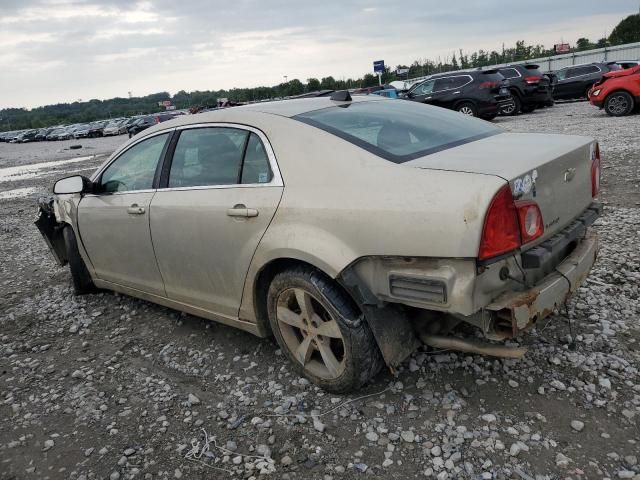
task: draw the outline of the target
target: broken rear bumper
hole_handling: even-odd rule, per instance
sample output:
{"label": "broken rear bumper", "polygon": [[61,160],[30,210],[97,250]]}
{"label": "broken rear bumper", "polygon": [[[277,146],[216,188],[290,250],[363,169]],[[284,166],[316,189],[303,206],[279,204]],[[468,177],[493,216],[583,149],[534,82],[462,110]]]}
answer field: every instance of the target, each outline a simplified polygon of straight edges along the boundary
{"label": "broken rear bumper", "polygon": [[598,244],[597,234],[589,229],[585,237],[567,257],[557,266],[555,270],[530,289],[517,292],[507,292],[499,296],[487,306],[486,310],[495,313],[497,323],[503,326],[502,331],[510,324],[511,334],[515,336],[535,323],[551,314],[556,309],[563,305],[568,296],[576,291],[586,278],[597,256]]}

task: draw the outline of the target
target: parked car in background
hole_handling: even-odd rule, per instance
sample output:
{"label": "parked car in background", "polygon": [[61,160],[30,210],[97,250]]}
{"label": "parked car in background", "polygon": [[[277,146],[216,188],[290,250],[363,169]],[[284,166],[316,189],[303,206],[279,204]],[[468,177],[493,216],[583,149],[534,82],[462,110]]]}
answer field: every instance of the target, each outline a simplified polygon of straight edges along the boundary
{"label": "parked car in background", "polygon": [[117,120],[113,120],[108,123],[104,128],[103,132],[103,136],[107,136],[118,135],[122,134],[127,133],[127,125],[128,119],[121,119]]}
{"label": "parked car in background", "polygon": [[640,106],[640,64],[634,67],[622,70],[609,72],[603,75],[600,81],[593,86],[589,93],[589,99],[591,104],[605,110],[608,115],[615,116],[623,116],[631,113]]}
{"label": "parked car in background", "polygon": [[132,137],[142,131],[156,124],[161,123],[165,121],[173,119],[175,115],[163,112],[151,115],[148,115],[141,117],[136,121],[129,125],[128,129],[129,137]]}
{"label": "parked car in background", "polygon": [[83,138],[87,138],[89,135],[89,124],[84,124],[77,126],[74,131],[73,136],[76,139]]}
{"label": "parked car in background", "polygon": [[47,127],[49,128],[44,128],[40,129],[36,135],[35,140],[36,141],[42,141],[46,140],[46,138],[56,127]]}
{"label": "parked car in background", "polygon": [[[487,349],[489,345],[446,335],[461,320],[491,339],[515,337],[553,313],[584,281],[597,256],[597,234],[590,227],[602,210],[597,201],[600,172],[599,146],[591,137],[507,132],[489,123],[442,109],[374,96],[351,96],[339,91],[336,97],[278,101],[182,117],[168,125],[159,124],[123,145],[89,178],[76,175],[57,181],[52,189],[56,197],[41,201],[37,224],[59,265],[69,264],[74,287],[79,294],[107,288],[275,339],[295,370],[329,392],[347,392],[361,387],[384,366],[396,369],[423,342]],[[428,319],[430,330],[421,332],[418,321]]]}
{"label": "parked car in background", "polygon": [[498,70],[508,81],[508,87],[514,103],[501,111],[507,115],[514,115],[520,112],[525,113],[533,112],[537,107],[552,106],[554,103],[550,79],[541,72],[538,65],[532,64],[525,64],[521,65],[513,65],[499,68]]}
{"label": "parked car in background", "polygon": [[506,107],[513,102],[505,80],[498,70],[474,70],[450,72],[433,75],[424,81],[414,85],[400,98],[455,110],[464,114],[490,120],[496,117],[501,109]]}
{"label": "parked car in background", "polygon": [[633,68],[634,67],[640,65],[640,60],[620,60],[615,62],[618,65],[623,69]]}
{"label": "parked car in background", "polygon": [[16,139],[17,143],[28,143],[34,141],[38,131],[37,129],[30,129],[32,130],[27,130],[21,133]]}
{"label": "parked car in background", "polygon": [[89,124],[88,135],[89,138],[103,137],[103,131],[105,127],[109,122],[107,119],[102,121],[97,121]]}
{"label": "parked car in background", "polygon": [[605,73],[621,69],[621,66],[614,62],[606,63],[593,63],[569,66],[553,72],[555,74],[556,82],[553,86],[553,95],[554,99],[571,99],[588,98],[588,92],[591,88],[593,84],[599,81]]}

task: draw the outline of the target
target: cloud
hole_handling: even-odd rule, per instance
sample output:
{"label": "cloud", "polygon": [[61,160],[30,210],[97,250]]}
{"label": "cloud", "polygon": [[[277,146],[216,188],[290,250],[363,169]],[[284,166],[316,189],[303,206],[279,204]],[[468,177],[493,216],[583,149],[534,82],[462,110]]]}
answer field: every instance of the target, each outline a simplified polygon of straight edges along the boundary
{"label": "cloud", "polygon": [[288,0],[145,0],[4,0],[0,21],[0,107],[38,105],[83,99],[125,96],[129,90],[137,96],[159,91],[198,90],[278,84],[285,76],[302,79],[332,75],[339,78],[358,77],[371,70],[371,60],[384,58],[389,65],[405,64],[419,58],[446,57],[459,50],[499,50],[503,42],[508,46],[519,40],[550,45],[561,40],[573,42],[582,35],[594,40],[604,36],[623,16],[636,11],[635,0],[611,0],[605,3],[578,0],[523,2],[512,2],[507,9],[499,0],[476,0],[447,3],[423,0],[406,0],[399,4],[376,0],[329,0],[311,3]]}

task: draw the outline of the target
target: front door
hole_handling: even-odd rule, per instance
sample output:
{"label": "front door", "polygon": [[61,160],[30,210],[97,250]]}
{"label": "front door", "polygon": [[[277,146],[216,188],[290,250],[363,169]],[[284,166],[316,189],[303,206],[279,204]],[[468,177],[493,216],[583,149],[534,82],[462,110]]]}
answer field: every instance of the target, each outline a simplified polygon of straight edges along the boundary
{"label": "front door", "polygon": [[165,187],[158,190],[151,203],[151,234],[158,262],[169,298],[232,318],[237,317],[245,279],[252,257],[279,204],[283,189],[275,161],[265,136],[249,129],[224,127],[205,127],[182,130],[176,145]]}
{"label": "front door", "polygon": [[155,257],[149,229],[149,212],[152,199],[155,193],[153,186],[156,170],[169,134],[165,133],[148,138],[135,144],[120,155],[104,170],[97,181],[97,194],[84,196],[78,205],[78,228],[83,245],[99,279],[151,293],[164,296],[164,286]]}

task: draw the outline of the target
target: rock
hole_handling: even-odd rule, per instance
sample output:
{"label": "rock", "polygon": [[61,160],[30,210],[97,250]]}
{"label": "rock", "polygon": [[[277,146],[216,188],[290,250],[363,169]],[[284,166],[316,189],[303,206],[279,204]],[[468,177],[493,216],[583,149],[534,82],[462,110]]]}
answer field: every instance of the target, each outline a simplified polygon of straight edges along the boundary
{"label": "rock", "polygon": [[480,418],[486,422],[490,423],[495,422],[497,421],[497,417],[495,415],[491,414],[485,414]]}
{"label": "rock", "polygon": [[579,432],[583,430],[585,425],[584,424],[582,421],[577,420],[573,420],[572,422],[571,420],[571,428]]}
{"label": "rock", "polygon": [[437,457],[441,456],[442,452],[442,451],[440,446],[433,446],[435,447],[431,448],[430,452],[433,457]]}
{"label": "rock", "polygon": [[182,473],[179,469],[175,469],[174,474],[174,478],[178,479],[182,478]]}
{"label": "rock", "polygon": [[617,472],[617,473],[618,478],[625,479],[634,479],[635,475],[636,475],[635,472],[627,470],[621,470]]}
{"label": "rock", "polygon": [[47,451],[54,447],[55,443],[54,440],[50,439],[48,439],[44,441],[44,446],[43,451]]}
{"label": "rock", "polygon": [[379,438],[378,434],[374,432],[367,432],[366,436],[365,434],[366,439],[370,441],[371,442],[377,442]]}
{"label": "rock", "polygon": [[135,453],[135,449],[131,448],[128,448],[123,451],[124,455],[128,457],[133,455]]}
{"label": "rock", "polygon": [[243,457],[239,455],[237,456],[236,456],[232,459],[232,463],[235,465],[240,465],[243,461]]}
{"label": "rock", "polygon": [[388,458],[382,462],[382,466],[385,467],[385,468],[390,466],[393,465],[394,461]]}
{"label": "rock", "polygon": [[75,370],[71,375],[72,378],[77,379],[83,379],[85,378],[85,374],[83,371],[79,370]]}
{"label": "rock", "polygon": [[321,433],[325,431],[326,425],[320,421],[317,417],[314,417],[313,420],[313,428],[319,432],[321,432]]}
{"label": "rock", "polygon": [[413,443],[415,439],[415,435],[414,432],[409,430],[410,431],[402,431],[401,433],[401,437],[405,442],[409,443]]}
{"label": "rock", "polygon": [[293,462],[292,458],[290,456],[286,455],[285,456],[281,458],[280,463],[284,466],[288,466],[292,464]]}
{"label": "rock", "polygon": [[563,454],[561,453],[557,453],[555,461],[557,466],[562,467],[567,467],[572,460],[567,457]]}
{"label": "rock", "polygon": [[607,378],[599,378],[598,382],[600,386],[606,389],[610,390],[612,387],[610,380]]}
{"label": "rock", "polygon": [[197,405],[201,403],[200,399],[198,397],[191,393],[189,393],[188,398],[188,403],[191,405]]}
{"label": "rock", "polygon": [[109,478],[111,479],[109,480],[119,480],[120,478],[120,473],[116,471],[115,471],[111,473]]}

